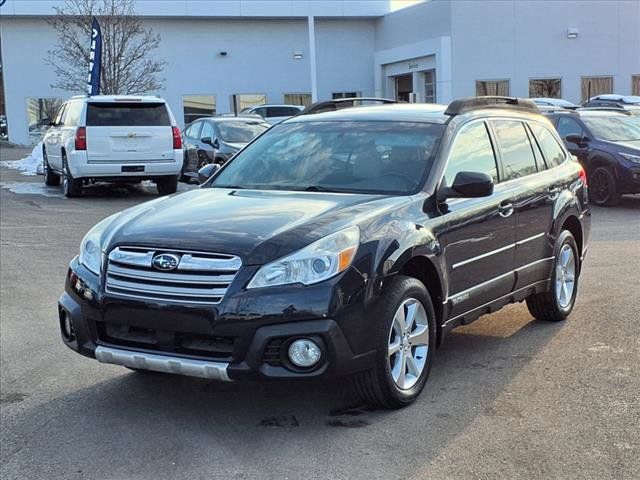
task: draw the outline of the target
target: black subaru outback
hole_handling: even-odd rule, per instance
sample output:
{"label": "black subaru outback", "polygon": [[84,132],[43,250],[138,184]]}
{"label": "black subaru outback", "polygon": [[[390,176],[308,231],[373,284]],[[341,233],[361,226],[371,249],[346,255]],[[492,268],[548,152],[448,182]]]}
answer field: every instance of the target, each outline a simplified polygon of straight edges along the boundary
{"label": "black subaru outback", "polygon": [[524,301],[534,318],[556,322],[567,318],[574,305],[591,223],[584,170],[572,159],[551,125],[530,101],[501,97],[483,97],[454,101],[448,107],[401,104],[350,109],[290,119],[262,134],[196,190],[146,203],[106,218],[89,231],[69,269],[58,310],[64,344],[83,355],[136,370],[153,370],[220,380],[306,378],[347,374],[365,401],[394,409],[413,402],[425,385],[436,349],[450,330],[510,303]]}

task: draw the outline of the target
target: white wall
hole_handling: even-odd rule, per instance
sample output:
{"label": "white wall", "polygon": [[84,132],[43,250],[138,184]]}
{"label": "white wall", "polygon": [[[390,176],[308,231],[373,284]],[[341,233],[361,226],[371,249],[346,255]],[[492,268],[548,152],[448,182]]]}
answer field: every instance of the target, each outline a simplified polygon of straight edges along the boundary
{"label": "white wall", "polygon": [[[529,78],[562,78],[562,97],[574,102],[580,102],[580,76],[614,75],[614,93],[631,94],[631,75],[640,73],[640,1],[559,1],[489,0],[481,2],[457,0],[451,3],[451,20],[453,97],[475,95],[475,79],[510,79],[510,95],[528,97]],[[568,27],[579,28],[578,39],[567,39]]]}

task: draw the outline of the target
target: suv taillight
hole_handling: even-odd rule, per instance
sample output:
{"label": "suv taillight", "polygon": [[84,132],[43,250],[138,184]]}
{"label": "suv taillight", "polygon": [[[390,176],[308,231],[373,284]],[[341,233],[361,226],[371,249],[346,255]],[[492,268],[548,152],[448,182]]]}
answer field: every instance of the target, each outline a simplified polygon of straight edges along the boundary
{"label": "suv taillight", "polygon": [[86,144],[86,128],[84,127],[79,127],[76,129],[75,142],[75,149],[76,151],[80,150],[82,151],[86,150],[87,145]]}
{"label": "suv taillight", "polygon": [[579,175],[579,177],[585,187],[587,187],[587,176],[584,167],[580,166]]}
{"label": "suv taillight", "polygon": [[173,139],[173,149],[181,149],[182,147],[182,143],[181,134],[179,128],[175,126],[172,127]]}

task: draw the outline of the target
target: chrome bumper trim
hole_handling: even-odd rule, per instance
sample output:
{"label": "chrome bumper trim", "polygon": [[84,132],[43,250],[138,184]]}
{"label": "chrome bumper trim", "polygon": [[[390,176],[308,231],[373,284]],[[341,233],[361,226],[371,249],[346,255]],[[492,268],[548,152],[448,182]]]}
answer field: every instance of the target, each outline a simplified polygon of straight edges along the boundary
{"label": "chrome bumper trim", "polygon": [[132,368],[142,369],[217,380],[226,381],[231,381],[227,373],[228,363],[188,359],[157,354],[144,353],[101,346],[98,346],[95,351],[95,357],[99,362],[119,365]]}

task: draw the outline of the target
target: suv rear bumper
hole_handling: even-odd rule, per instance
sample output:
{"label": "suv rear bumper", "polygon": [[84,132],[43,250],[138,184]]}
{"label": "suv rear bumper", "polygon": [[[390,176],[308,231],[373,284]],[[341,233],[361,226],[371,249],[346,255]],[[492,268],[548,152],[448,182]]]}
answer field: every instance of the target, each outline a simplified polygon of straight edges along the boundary
{"label": "suv rear bumper", "polygon": [[[238,312],[233,318],[217,319],[216,308],[203,309],[186,306],[147,304],[136,301],[113,301],[99,292],[97,277],[86,270],[74,260],[67,276],[66,289],[58,303],[60,325],[63,342],[74,351],[102,362],[140,369],[145,369],[226,381],[240,379],[277,379],[310,378],[322,376],[340,376],[367,369],[372,365],[374,352],[370,345],[363,345],[363,338],[347,339],[356,331],[364,331],[367,315],[359,309],[357,313],[328,318],[317,314],[300,319],[289,319],[281,310],[279,316],[267,311],[257,317],[249,318],[248,312]],[[158,336],[166,335],[169,329],[180,329],[172,339],[177,346],[181,335],[189,335],[196,342],[205,342],[211,338],[234,338],[233,347],[225,353],[167,349],[163,346],[137,344],[106,335],[108,322],[115,326],[113,330],[121,332],[133,325],[139,335],[157,328]],[[317,365],[308,369],[300,369],[291,364],[287,356],[289,343],[299,338],[311,339],[321,347],[322,355]],[[299,291],[289,292],[292,303],[301,301]],[[72,335],[67,335],[64,326],[66,320],[71,325]],[[266,294],[263,305],[266,309],[272,303]],[[356,328],[359,323],[363,329]]]}
{"label": "suv rear bumper", "polygon": [[[88,160],[87,151],[73,151],[68,156],[68,163],[69,169],[74,178],[127,177],[142,177],[146,178],[160,176],[178,175],[182,169],[183,155],[182,150],[173,150],[173,156],[152,161],[147,160],[120,162],[116,161],[112,162],[108,159],[98,162]],[[144,171],[139,172],[125,171],[133,167],[144,167]]]}

